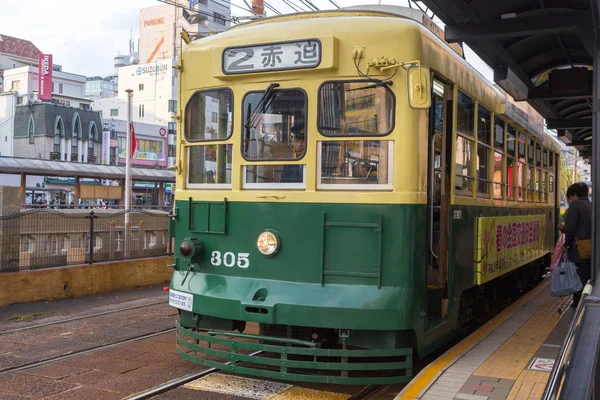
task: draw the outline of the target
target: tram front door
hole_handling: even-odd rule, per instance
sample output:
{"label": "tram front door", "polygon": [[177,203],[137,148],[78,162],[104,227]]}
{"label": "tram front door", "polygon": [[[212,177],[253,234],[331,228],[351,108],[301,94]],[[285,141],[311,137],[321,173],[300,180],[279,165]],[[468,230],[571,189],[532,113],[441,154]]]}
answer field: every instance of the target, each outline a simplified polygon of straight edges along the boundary
{"label": "tram front door", "polygon": [[428,145],[429,156],[428,161],[428,177],[427,234],[427,254],[425,266],[426,298],[425,310],[427,318],[426,329],[431,329],[447,318],[448,314],[448,280],[449,236],[450,176],[450,167],[452,147],[452,111],[453,87],[438,77],[434,77],[432,87],[432,100],[429,112]]}

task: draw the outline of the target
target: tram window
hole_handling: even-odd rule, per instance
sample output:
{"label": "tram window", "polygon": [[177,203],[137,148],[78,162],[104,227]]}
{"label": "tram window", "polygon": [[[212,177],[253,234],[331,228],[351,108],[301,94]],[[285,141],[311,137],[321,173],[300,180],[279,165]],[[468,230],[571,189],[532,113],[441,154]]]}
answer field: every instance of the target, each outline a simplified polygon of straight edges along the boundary
{"label": "tram window", "polygon": [[505,122],[498,118],[496,118],[495,121],[495,135],[494,144],[495,150],[499,151],[504,152],[504,136]]}
{"label": "tram window", "polygon": [[502,186],[503,188],[502,179],[502,173],[503,155],[498,152],[494,152],[494,173],[493,177],[494,187],[493,193],[494,195],[494,199],[502,199]]}
{"label": "tram window", "polygon": [[543,148],[542,165],[545,168],[549,167],[548,166],[548,150],[545,148]]}
{"label": "tram window", "polygon": [[476,166],[477,164],[477,176],[478,180],[477,187],[477,192],[481,194],[489,194],[489,173],[488,175],[489,167],[489,159],[490,149],[485,145],[481,143],[478,143]]}
{"label": "tram window", "polygon": [[295,89],[285,90],[275,90],[271,92],[271,99],[263,99],[263,92],[253,92],[246,95],[243,101],[243,110],[242,155],[247,160],[299,160],[305,155],[306,132],[305,123],[306,119],[307,97],[303,90]]}
{"label": "tram window", "polygon": [[516,156],[516,130],[512,125],[508,125],[507,132],[507,154],[514,157]]}
{"label": "tram window", "polygon": [[549,155],[549,167],[552,169],[554,165],[554,154],[550,149],[548,153]]}
{"label": "tram window", "polygon": [[358,141],[328,141],[319,143],[319,160],[320,166],[318,174],[318,189],[364,189],[387,190],[392,188],[392,147],[393,141],[378,141],[360,140]]}
{"label": "tram window", "polygon": [[248,165],[244,167],[244,171],[243,188],[254,188],[267,189],[271,188],[282,189],[305,189],[305,179],[306,169],[304,165],[292,164],[286,164],[284,165]]}
{"label": "tram window", "polygon": [[554,175],[549,175],[549,192],[552,193],[554,192]]}
{"label": "tram window", "polygon": [[536,143],[535,146],[536,150],[536,154],[535,165],[537,166],[541,166],[541,145],[538,143]]}
{"label": "tram window", "polygon": [[519,133],[518,146],[518,155],[519,159],[523,158],[524,159],[526,155],[525,149],[526,145],[526,137],[523,133]]}
{"label": "tram window", "polygon": [[517,197],[518,201],[524,201],[524,186],[526,178],[526,164],[520,161],[523,159],[520,159],[518,163],[517,178]]}
{"label": "tram window", "polygon": [[534,177],[536,178],[535,183],[535,192],[534,201],[536,202],[540,202],[541,198],[540,196],[541,188],[542,175],[540,169],[536,169],[535,172],[536,176]]}
{"label": "tram window", "polygon": [[457,127],[457,131],[463,135],[474,137],[474,113],[475,105],[474,100],[469,97],[460,91],[458,93],[458,104]]}
{"label": "tram window", "polygon": [[318,119],[318,129],[324,136],[358,136],[387,135],[393,130],[394,122],[395,98],[390,89],[385,85],[373,88],[372,81],[354,81],[350,82],[328,82],[323,84],[319,90]]}
{"label": "tram window", "polygon": [[478,123],[477,127],[478,131],[478,142],[488,144],[486,145],[491,145],[491,112],[479,105],[478,110]]}
{"label": "tram window", "polygon": [[[457,191],[472,192],[473,173],[472,169],[472,165],[473,141],[470,140],[461,136],[458,136],[456,146],[456,173],[455,188]],[[458,193],[457,194],[468,195],[471,193]]]}
{"label": "tram window", "polygon": [[514,181],[515,165],[515,161],[512,157],[507,157],[506,172],[506,181],[507,195],[507,199],[514,200],[514,195],[516,186]]}
{"label": "tram window", "polygon": [[[233,124],[233,92],[229,89],[216,89],[218,90],[203,91],[195,93],[188,102],[186,106],[185,132],[185,136],[188,141],[198,141],[221,140],[227,139],[232,134]],[[216,114],[216,122],[213,114]]]}
{"label": "tram window", "polygon": [[543,175],[543,190],[544,202],[548,202],[548,185],[549,187],[548,180],[548,172],[544,172]]}
{"label": "tram window", "polygon": [[533,164],[534,160],[534,142],[530,137],[528,140],[528,162],[531,164]]}
{"label": "tram window", "polygon": [[193,146],[189,147],[188,158],[188,188],[222,188],[231,186],[232,156],[232,144],[219,144],[217,145],[207,145]]}
{"label": "tram window", "polygon": [[528,172],[527,179],[528,177],[527,190],[528,190],[527,195],[527,199],[530,203],[534,201],[534,183],[536,179],[535,176],[535,169],[532,165],[528,165]]}

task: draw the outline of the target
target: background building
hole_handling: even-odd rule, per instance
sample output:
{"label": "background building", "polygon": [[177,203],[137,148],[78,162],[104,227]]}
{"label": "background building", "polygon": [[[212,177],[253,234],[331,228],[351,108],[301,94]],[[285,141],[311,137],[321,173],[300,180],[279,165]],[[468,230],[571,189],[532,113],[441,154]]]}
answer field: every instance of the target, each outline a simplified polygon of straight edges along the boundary
{"label": "background building", "polygon": [[[136,152],[131,162],[133,166],[140,167],[163,168],[167,166],[167,126],[143,123],[135,123],[134,126],[137,143]],[[111,148],[108,151],[109,156],[106,164],[115,165],[126,165],[126,147],[127,121],[115,119],[103,119],[103,123],[104,129],[109,131],[111,139],[109,143]],[[103,142],[103,146],[107,146],[107,142]]]}
{"label": "background building", "polygon": [[102,98],[114,97],[117,95],[118,87],[118,75],[111,75],[113,76],[103,77],[96,76],[94,77],[88,77],[85,86],[85,98],[90,100]]}
{"label": "background building", "polygon": [[[61,67],[55,65],[56,69],[52,71],[52,101],[57,104],[85,109],[89,109],[91,104],[91,100],[85,98],[85,85],[87,80],[85,76],[63,72]],[[29,66],[25,66],[4,71],[4,81],[5,91],[15,92],[17,96],[17,104],[26,104],[37,101],[38,83],[39,76],[38,67]]]}
{"label": "background building", "polygon": [[8,69],[11,69],[23,66],[37,66],[39,57],[41,51],[30,41],[9,36],[0,34],[0,92],[3,91],[3,72]]}
{"label": "background building", "polygon": [[[229,1],[220,2],[204,0],[173,0],[172,3],[178,3],[181,7],[165,4],[142,9],[140,13],[140,22],[139,59],[141,63],[149,63],[156,60],[177,58],[181,47],[180,33],[184,31],[188,33],[192,39],[208,35],[209,31],[221,32],[229,27],[230,11]],[[195,11],[188,10],[191,3]]]}
{"label": "background building", "polygon": [[100,164],[101,160],[99,156],[101,148],[101,122],[99,113],[88,110],[80,109],[49,103],[39,103],[17,106],[14,121],[14,145],[13,156],[18,157]]}

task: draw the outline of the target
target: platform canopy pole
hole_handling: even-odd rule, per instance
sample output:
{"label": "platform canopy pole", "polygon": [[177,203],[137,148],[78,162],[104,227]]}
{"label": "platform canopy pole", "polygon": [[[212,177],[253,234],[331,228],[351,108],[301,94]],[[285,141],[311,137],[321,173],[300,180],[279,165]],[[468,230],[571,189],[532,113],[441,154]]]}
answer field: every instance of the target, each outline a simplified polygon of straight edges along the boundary
{"label": "platform canopy pole", "polygon": [[[593,106],[592,129],[592,187],[594,191],[600,187],[600,163],[598,157],[600,157],[600,91],[598,85],[600,82],[600,0],[592,0],[591,2],[594,26],[594,43],[593,76]],[[591,277],[593,283],[600,274],[600,236],[599,232],[600,224],[600,195],[597,200],[594,195],[592,202],[592,260]],[[600,285],[594,284],[593,297],[600,297]]]}

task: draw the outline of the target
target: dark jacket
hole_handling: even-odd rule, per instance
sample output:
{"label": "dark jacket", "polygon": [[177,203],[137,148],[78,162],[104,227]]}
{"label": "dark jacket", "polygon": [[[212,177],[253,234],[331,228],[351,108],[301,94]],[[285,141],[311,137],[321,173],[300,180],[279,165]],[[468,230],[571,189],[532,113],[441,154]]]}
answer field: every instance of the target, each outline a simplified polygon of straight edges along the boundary
{"label": "dark jacket", "polygon": [[582,198],[570,204],[568,210],[568,215],[565,226],[565,245],[568,249],[568,255],[571,260],[576,263],[582,263],[582,260],[580,259],[576,244],[576,237],[582,240],[591,239],[592,233],[592,205],[588,198]]}
{"label": "dark jacket", "polygon": [[303,183],[303,172],[302,165],[284,165],[282,171],[280,178],[280,183]]}

